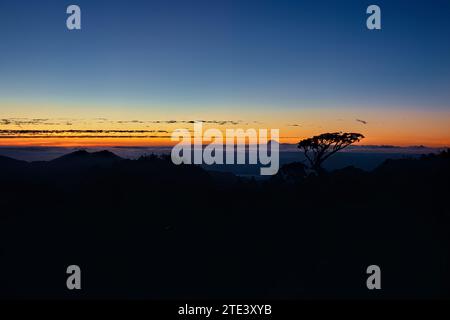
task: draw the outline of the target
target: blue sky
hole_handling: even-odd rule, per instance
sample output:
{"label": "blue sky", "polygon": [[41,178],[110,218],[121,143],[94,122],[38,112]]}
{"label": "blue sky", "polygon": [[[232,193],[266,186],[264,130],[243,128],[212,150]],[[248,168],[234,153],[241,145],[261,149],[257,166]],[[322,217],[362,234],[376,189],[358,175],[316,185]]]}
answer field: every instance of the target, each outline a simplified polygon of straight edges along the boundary
{"label": "blue sky", "polygon": [[[450,116],[450,0],[333,1],[245,0],[121,0],[35,1],[1,0],[0,7],[0,118],[63,117],[81,118],[90,117],[113,117],[115,121],[138,119],[153,120],[190,119],[265,121],[270,126],[285,129],[284,136],[299,137],[317,133],[321,130],[359,130],[371,138],[370,143],[389,143],[395,134],[394,144],[430,143],[436,145],[450,142],[448,123]],[[66,28],[66,8],[71,4],[80,5],[82,14],[82,30],[70,31]],[[381,7],[382,30],[371,31],[366,28],[366,9],[373,3]],[[308,122],[309,129],[295,128],[289,124]],[[367,126],[354,122],[356,118],[367,120]],[[2,124],[24,122],[8,120]],[[91,129],[90,124],[84,124],[82,129]]]}
{"label": "blue sky", "polygon": [[[106,102],[111,101],[162,103],[191,107],[196,104],[256,105],[266,103],[284,107],[342,105],[376,106],[393,104],[408,107],[425,105],[432,108],[447,108],[449,99],[450,65],[450,1],[376,1],[382,10],[382,31],[370,31],[365,28],[365,8],[374,1],[235,1],[230,0],[194,1],[21,1],[3,0],[0,5],[0,71],[0,93],[4,99],[39,99]],[[82,31],[68,31],[65,27],[65,8],[74,2],[82,8]]]}

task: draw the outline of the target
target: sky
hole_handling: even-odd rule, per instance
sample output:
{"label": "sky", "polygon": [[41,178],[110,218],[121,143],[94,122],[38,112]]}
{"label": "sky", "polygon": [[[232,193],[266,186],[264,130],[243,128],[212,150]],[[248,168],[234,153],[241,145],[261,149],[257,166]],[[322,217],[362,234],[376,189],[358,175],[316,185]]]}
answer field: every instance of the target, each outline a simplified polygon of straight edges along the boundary
{"label": "sky", "polygon": [[[0,146],[152,145],[166,145],[173,130],[192,127],[193,120],[206,120],[205,128],[279,128],[281,142],[294,143],[305,137],[325,132],[342,131],[362,132],[366,137],[361,144],[377,144],[450,146],[450,0],[335,1],[241,0],[109,0],[37,1],[1,0],[0,8]],[[376,3],[381,9],[382,30],[366,29],[366,7]],[[75,3],[81,8],[81,30],[68,30],[66,8]]]}

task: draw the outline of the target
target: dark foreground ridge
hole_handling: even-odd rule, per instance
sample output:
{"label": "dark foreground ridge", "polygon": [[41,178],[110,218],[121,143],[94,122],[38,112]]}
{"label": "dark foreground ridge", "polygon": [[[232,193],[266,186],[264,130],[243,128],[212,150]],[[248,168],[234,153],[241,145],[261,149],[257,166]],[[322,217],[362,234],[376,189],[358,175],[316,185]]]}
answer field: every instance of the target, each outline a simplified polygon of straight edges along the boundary
{"label": "dark foreground ridge", "polygon": [[[450,297],[450,214],[449,205],[450,157],[448,151],[415,159],[388,160],[371,173],[350,167],[316,176],[307,174],[302,163],[293,163],[283,166],[277,175],[267,181],[244,179],[231,174],[207,171],[197,166],[174,166],[168,157],[147,156],[136,160],[123,159],[107,151],[92,153],[79,151],[48,162],[24,162],[0,156],[0,192],[2,203],[0,218],[0,297],[15,298],[153,298],[157,299],[218,298],[407,298]],[[66,287],[66,267],[73,264],[80,265],[83,276],[82,291],[69,291]],[[382,272],[382,291],[369,291],[366,287],[366,267],[373,264],[380,265]]]}

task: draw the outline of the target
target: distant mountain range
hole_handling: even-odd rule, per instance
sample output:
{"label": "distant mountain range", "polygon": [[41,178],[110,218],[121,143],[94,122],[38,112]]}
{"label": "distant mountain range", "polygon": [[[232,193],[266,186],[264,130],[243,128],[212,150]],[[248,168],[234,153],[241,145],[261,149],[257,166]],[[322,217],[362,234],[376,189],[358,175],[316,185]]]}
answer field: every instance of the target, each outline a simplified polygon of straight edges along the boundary
{"label": "distant mountain range", "polygon": [[8,171],[32,169],[59,169],[63,170],[68,169],[74,170],[83,168],[99,166],[104,167],[108,167],[115,163],[124,159],[107,150],[96,152],[89,152],[85,150],[80,150],[67,154],[50,161],[36,161],[28,162],[11,158],[10,157],[0,156],[0,170],[8,170]]}
{"label": "distant mountain range", "polygon": [[1,297],[75,298],[74,293],[65,289],[63,277],[68,264],[76,263],[86,270],[86,284],[79,298],[135,297],[144,299],[189,297],[193,298],[241,296],[256,299],[276,297],[290,298],[325,297],[375,297],[366,288],[364,274],[368,263],[374,261],[388,271],[386,297],[447,297],[450,290],[450,236],[450,215],[448,201],[450,174],[450,151],[422,156],[393,159],[393,152],[376,161],[374,170],[366,171],[346,165],[345,158],[376,159],[377,153],[337,153],[335,160],[340,166],[318,175],[309,172],[299,158],[300,152],[291,152],[292,158],[281,166],[278,174],[264,181],[228,172],[216,172],[192,165],[174,165],[169,157],[152,155],[132,160],[122,158],[108,151],[91,152],[79,150],[49,161],[26,162],[0,156],[0,192],[2,199],[0,214]]}

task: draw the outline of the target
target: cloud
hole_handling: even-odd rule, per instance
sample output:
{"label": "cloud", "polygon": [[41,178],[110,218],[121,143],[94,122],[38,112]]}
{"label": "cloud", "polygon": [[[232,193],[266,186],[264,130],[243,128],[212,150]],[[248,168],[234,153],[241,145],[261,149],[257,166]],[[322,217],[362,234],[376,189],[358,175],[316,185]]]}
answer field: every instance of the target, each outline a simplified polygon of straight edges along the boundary
{"label": "cloud", "polygon": [[0,121],[0,125],[15,125],[21,127],[19,126],[26,125],[57,125],[60,123],[58,122],[49,122],[50,119],[41,119],[37,118],[37,119],[16,118],[10,118],[8,119],[1,119]]}
{"label": "cloud", "polygon": [[[170,138],[169,134],[173,131],[163,125],[179,124],[179,127],[185,127],[181,124],[193,124],[197,122],[202,122],[205,124],[211,124],[219,126],[228,125],[236,125],[242,122],[239,120],[138,120],[109,120],[105,118],[80,119],[62,118],[52,119],[44,118],[5,118],[0,120],[0,139],[15,138],[116,138]],[[88,129],[78,129],[77,126],[81,126]]]}
{"label": "cloud", "polygon": [[358,119],[356,119],[356,121],[364,124],[367,124],[368,122],[364,120]]}
{"label": "cloud", "polygon": [[140,138],[169,137],[157,134],[168,134],[168,130],[0,130],[0,138]]}
{"label": "cloud", "polygon": [[239,124],[243,121],[239,120],[238,121],[228,120],[165,120],[163,121],[159,120],[157,121],[150,121],[150,123],[156,123],[175,124],[179,123],[182,124],[193,124],[197,122],[207,123],[209,124],[228,125],[226,124],[237,125]]}
{"label": "cloud", "polygon": [[93,138],[97,139],[106,138],[112,138],[129,139],[134,138],[132,139],[153,138],[167,138],[167,139],[171,138],[171,136],[149,135],[140,136],[126,135],[109,135],[101,136],[85,135],[69,136],[65,136],[52,135],[48,136],[11,136],[7,137],[3,136],[0,136],[0,139],[15,139],[22,138],[26,139],[45,138],[58,138],[71,139],[75,138],[82,139]]}
{"label": "cloud", "polygon": [[55,119],[33,118],[35,119],[21,118],[5,118],[0,120],[0,125],[9,126],[11,125],[20,127],[25,126],[39,126],[43,125],[47,126],[52,125],[65,125],[70,126],[82,123],[83,125],[90,124],[103,124],[107,123],[116,124],[134,124],[138,125],[143,124],[193,124],[197,122],[201,122],[209,124],[226,125],[237,125],[243,122],[239,120],[171,120],[109,120],[106,118],[80,119],[67,119],[61,118]]}
{"label": "cloud", "polygon": [[0,134],[38,134],[42,133],[46,134],[51,133],[152,133],[159,132],[168,133],[168,131],[166,130],[0,130]]}
{"label": "cloud", "polygon": [[119,121],[117,121],[117,123],[126,124],[131,124],[129,123],[135,124],[137,123],[142,124],[146,123],[145,121],[135,120],[127,120],[125,121],[123,120]]}

